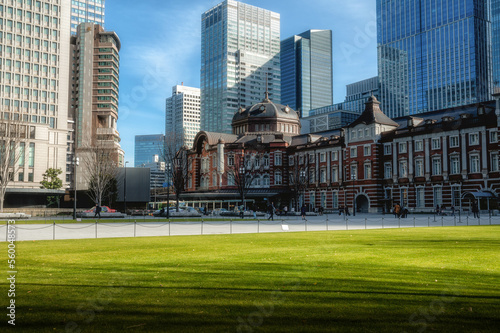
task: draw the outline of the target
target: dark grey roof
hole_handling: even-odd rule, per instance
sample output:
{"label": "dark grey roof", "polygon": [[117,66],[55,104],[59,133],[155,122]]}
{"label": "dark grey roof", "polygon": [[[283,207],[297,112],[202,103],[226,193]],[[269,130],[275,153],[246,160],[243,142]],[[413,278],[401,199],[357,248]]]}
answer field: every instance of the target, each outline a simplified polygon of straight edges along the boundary
{"label": "dark grey roof", "polygon": [[397,127],[400,125],[394,121],[384,114],[380,108],[380,103],[375,96],[371,96],[365,104],[365,109],[358,119],[353,122],[347,126],[348,128],[353,127],[359,124],[364,124],[369,125],[374,123],[393,126]]}
{"label": "dark grey roof", "polygon": [[293,120],[299,122],[299,117],[298,113],[288,106],[273,103],[268,97],[268,93],[266,93],[266,98],[261,102],[253,105],[245,109],[241,109],[234,115],[233,119],[233,123],[242,120],[249,118],[277,118]]}

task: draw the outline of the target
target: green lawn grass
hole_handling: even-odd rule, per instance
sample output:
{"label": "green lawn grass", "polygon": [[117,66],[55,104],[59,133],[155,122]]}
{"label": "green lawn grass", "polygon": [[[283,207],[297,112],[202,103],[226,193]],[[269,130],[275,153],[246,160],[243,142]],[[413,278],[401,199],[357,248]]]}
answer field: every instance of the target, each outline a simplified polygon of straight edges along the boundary
{"label": "green lawn grass", "polygon": [[[423,228],[236,235],[17,242],[17,255],[16,330],[21,332],[365,332],[498,332],[500,303],[500,226],[474,227]],[[3,277],[0,290],[6,305],[7,285]],[[8,253],[4,242],[1,251]]]}

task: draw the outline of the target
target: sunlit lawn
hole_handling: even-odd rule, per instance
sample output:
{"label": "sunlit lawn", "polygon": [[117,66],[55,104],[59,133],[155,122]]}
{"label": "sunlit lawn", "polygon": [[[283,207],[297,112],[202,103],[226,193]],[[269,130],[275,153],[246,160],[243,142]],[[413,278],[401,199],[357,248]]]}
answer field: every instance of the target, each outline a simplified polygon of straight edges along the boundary
{"label": "sunlit lawn", "polygon": [[[17,264],[18,274],[16,298],[17,310],[16,331],[50,332],[354,332],[492,332],[500,328],[500,226],[421,228],[322,232],[141,238],[23,242],[17,242]],[[7,284],[3,278],[0,291],[7,305]],[[7,253],[6,243],[1,243],[3,253]]]}

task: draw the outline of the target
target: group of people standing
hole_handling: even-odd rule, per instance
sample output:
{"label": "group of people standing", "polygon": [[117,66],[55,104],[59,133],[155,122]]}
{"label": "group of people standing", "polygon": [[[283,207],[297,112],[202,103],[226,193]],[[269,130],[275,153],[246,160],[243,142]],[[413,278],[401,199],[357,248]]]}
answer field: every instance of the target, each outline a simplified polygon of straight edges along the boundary
{"label": "group of people standing", "polygon": [[397,218],[407,218],[407,216],[409,212],[407,208],[402,205],[401,205],[398,203],[396,203],[393,208],[393,213],[396,219]]}

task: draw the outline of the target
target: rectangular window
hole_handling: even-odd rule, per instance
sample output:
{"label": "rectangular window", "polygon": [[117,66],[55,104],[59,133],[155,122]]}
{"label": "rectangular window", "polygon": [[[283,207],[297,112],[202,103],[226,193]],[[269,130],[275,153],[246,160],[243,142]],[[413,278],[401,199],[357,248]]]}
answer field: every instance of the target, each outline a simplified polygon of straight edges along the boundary
{"label": "rectangular window", "polygon": [[30,167],[34,167],[35,148],[35,143],[30,143],[29,145],[28,162],[28,166]]}
{"label": "rectangular window", "polygon": [[441,149],[441,139],[439,138],[433,138],[432,141],[432,150],[437,150]]}
{"label": "rectangular window", "polygon": [[367,146],[364,146],[364,156],[370,156],[371,154],[371,148],[368,144]]}
{"label": "rectangular window", "polygon": [[386,143],[388,144],[384,144],[384,155],[391,155],[392,153],[392,144],[390,143]]}
{"label": "rectangular window", "polygon": [[332,161],[338,161],[338,153],[337,151],[333,151],[331,157],[332,155]]}
{"label": "rectangular window", "polygon": [[372,177],[372,171],[371,164],[365,164],[364,167],[364,178],[367,179],[371,179]]}
{"label": "rectangular window", "polygon": [[424,171],[423,160],[419,159],[415,161],[415,177],[424,177]]}
{"label": "rectangular window", "polygon": [[471,146],[475,145],[479,145],[479,134],[477,133],[473,133],[469,134],[469,145]]}
{"label": "rectangular window", "polygon": [[490,143],[497,143],[498,141],[498,132],[496,131],[491,131],[490,134]]}
{"label": "rectangular window", "polygon": [[358,170],[356,165],[352,165],[351,168],[351,180],[355,180],[358,179]]}
{"label": "rectangular window", "polygon": [[399,143],[399,153],[406,153],[407,151],[407,143],[405,142],[403,143]]}
{"label": "rectangular window", "polygon": [[448,139],[450,139],[450,148],[455,148],[459,147],[459,137],[457,136],[452,136]]}
{"label": "rectangular window", "polygon": [[321,202],[320,203],[321,207],[326,208],[327,206],[327,197],[326,192],[321,192],[320,199]]}
{"label": "rectangular window", "polygon": [[320,153],[320,162],[326,162],[326,153]]}
{"label": "rectangular window", "polygon": [[470,161],[470,173],[479,173],[480,171],[480,163],[479,156],[477,155],[472,155],[469,157]]}
{"label": "rectangular window", "polygon": [[350,149],[350,154],[351,158],[357,157],[357,148],[355,147]]}
{"label": "rectangular window", "polygon": [[423,142],[422,140],[418,140],[416,141],[415,142],[415,152],[418,152],[423,151]]}
{"label": "rectangular window", "polygon": [[338,192],[334,192],[336,191],[332,192],[332,199],[333,203],[332,201],[333,207],[331,208],[337,209],[338,207]]}
{"label": "rectangular window", "polygon": [[401,188],[400,191],[400,197],[401,201],[400,203],[402,207],[407,207],[408,205],[408,188]]}
{"label": "rectangular window", "polygon": [[491,172],[498,172],[500,167],[499,164],[499,157],[498,152],[492,152],[491,155]]}
{"label": "rectangular window", "polygon": [[424,208],[425,206],[425,189],[422,187],[417,187],[416,190],[416,207],[419,208]]}
{"label": "rectangular window", "polygon": [[234,166],[234,155],[229,155],[228,158],[228,166]]}
{"label": "rectangular window", "polygon": [[390,162],[386,162],[384,165],[384,177],[385,179],[389,179],[392,178],[393,174],[392,173],[392,163]]}
{"label": "rectangular window", "polygon": [[289,166],[293,166],[294,164],[294,156],[289,156]]}
{"label": "rectangular window", "polygon": [[339,178],[338,175],[339,177],[339,171],[337,167],[333,167],[335,168],[332,168],[332,177],[331,181],[334,182],[338,182]]}
{"label": "rectangular window", "polygon": [[442,206],[442,187],[434,187],[433,190],[434,208],[435,207],[438,205]]}
{"label": "rectangular window", "polygon": [[[19,147],[19,166],[21,166],[21,167],[25,165],[25,142],[20,142]],[[24,176],[23,174],[23,178],[24,180]]]}
{"label": "rectangular window", "polygon": [[452,156],[450,159],[450,174],[459,174],[460,172],[460,160],[458,156]]}
{"label": "rectangular window", "polygon": [[277,166],[281,166],[282,164],[282,154],[277,152],[277,153],[274,154],[275,159],[274,164]]}
{"label": "rectangular window", "polygon": [[440,175],[442,174],[441,169],[441,158],[433,158],[432,163],[432,174],[435,175]]}
{"label": "rectangular window", "polygon": [[320,182],[322,183],[326,183],[326,169],[321,169],[320,172]]}
{"label": "rectangular window", "polygon": [[399,164],[399,177],[402,178],[407,178],[408,176],[408,167],[406,159],[405,161],[400,161]]}

